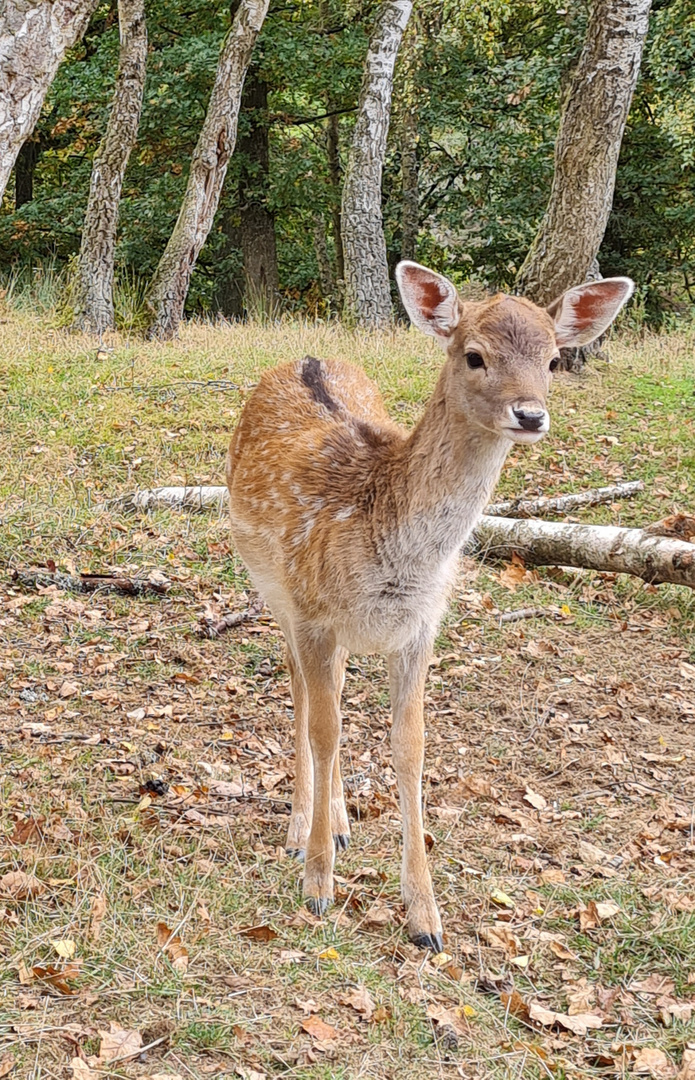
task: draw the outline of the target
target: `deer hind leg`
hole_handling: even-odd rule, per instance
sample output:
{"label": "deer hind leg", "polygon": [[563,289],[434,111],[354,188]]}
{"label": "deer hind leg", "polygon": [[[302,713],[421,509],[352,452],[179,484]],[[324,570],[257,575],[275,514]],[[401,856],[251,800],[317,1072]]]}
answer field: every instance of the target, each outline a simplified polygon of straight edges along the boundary
{"label": "deer hind leg", "polygon": [[[348,848],[350,839],[350,829],[340,768],[339,752],[336,756],[332,776],[332,787],[331,808],[332,830],[336,850],[344,850]],[[336,652],[335,661],[336,669],[335,676],[338,686],[338,701],[340,702],[345,679],[345,668],[348,655],[347,651],[341,649]]]}
{"label": "deer hind leg", "polygon": [[401,887],[410,939],[418,946],[439,953],[443,948],[442,927],[427,863],[422,820],[422,775],[424,755],[424,733],[423,700],[426,673],[430,650],[424,645],[388,656],[393,719],[392,734],[392,754],[398,782],[403,831],[403,854]]}
{"label": "deer hind leg", "polygon": [[291,692],[294,709],[295,735],[295,784],[290,821],[286,843],[287,855],[304,861],[307,842],[310,830],[313,807],[313,768],[308,730],[308,701],[305,681],[298,661],[288,637],[287,643],[286,660],[290,676]]}
{"label": "deer hind leg", "polygon": [[340,729],[341,650],[337,650],[331,635],[319,635],[310,632],[297,634],[297,654],[306,686],[308,705],[308,732],[313,764],[314,792],[312,823],[307,845],[303,892],[308,907],[316,914],[322,915],[333,898],[333,866],[335,847],[332,816],[334,774],[339,751]]}

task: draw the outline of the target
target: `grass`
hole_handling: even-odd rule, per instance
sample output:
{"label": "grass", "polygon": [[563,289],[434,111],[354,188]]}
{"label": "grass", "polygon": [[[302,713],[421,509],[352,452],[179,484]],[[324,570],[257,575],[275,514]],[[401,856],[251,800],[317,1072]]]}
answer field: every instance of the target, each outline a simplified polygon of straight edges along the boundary
{"label": "grass", "polygon": [[[0,874],[31,873],[43,886],[33,899],[0,896],[0,1054],[22,1078],[68,1077],[74,1057],[94,1058],[111,1023],[140,1032],[149,1057],[94,1067],[98,1077],[283,1076],[296,1078],[583,1077],[630,1073],[641,1048],[661,1048],[672,1076],[695,1032],[685,1008],[695,997],[692,698],[693,601],[690,592],[586,572],[540,571],[510,592],[496,568],[464,560],[459,588],[440,635],[427,693],[426,809],[435,884],[446,928],[448,958],[427,958],[405,942],[398,889],[400,821],[388,748],[388,686],[380,657],[352,658],[345,688],[344,770],[353,822],[353,846],[337,863],[337,904],[323,923],[301,911],[298,867],[282,853],[292,782],[291,715],[281,636],[267,618],[213,641],[201,637],[197,623],[207,605],[234,609],[245,605],[248,581],[231,547],[224,514],[124,513],[114,499],[140,486],[221,482],[226,443],[249,389],[264,366],[307,353],[361,362],[380,384],[392,415],[411,424],[433,384],[441,357],[427,340],[410,333],[360,337],[333,325],[190,325],[168,346],[115,336],[98,355],[92,341],[53,329],[46,315],[6,308],[0,342],[0,678]],[[514,450],[502,479],[500,495],[554,494],[625,479],[644,479],[645,492],[632,501],[581,512],[580,520],[642,524],[693,507],[695,384],[691,367],[692,335],[620,337],[611,342],[612,363],[555,380],[552,435],[536,447]],[[166,598],[24,592],[10,578],[15,567],[51,563],[68,570],[164,571],[173,583]],[[491,988],[490,975],[511,978],[521,998],[565,1014],[581,998],[603,1025],[582,1035],[532,1022]],[[64,965],[55,944],[68,940],[81,964],[63,995],[33,969]],[[176,932],[188,954],[188,967],[178,971],[157,939],[158,922]],[[356,987],[366,987],[376,1010],[369,1022],[344,1001]],[[617,904],[615,914],[583,929],[580,915],[592,902]],[[547,617],[500,626],[500,611],[533,605]],[[217,797],[214,780],[242,780],[244,798]],[[662,997],[638,988],[651,976],[672,980]],[[312,1016],[335,1030],[327,1041],[310,1034]],[[270,926],[268,942],[246,934],[257,926]],[[546,799],[540,811],[528,803],[528,791]],[[149,794],[148,782],[162,781],[166,795]],[[388,915],[381,925],[369,913],[376,905]],[[97,899],[106,905],[96,934]]]}

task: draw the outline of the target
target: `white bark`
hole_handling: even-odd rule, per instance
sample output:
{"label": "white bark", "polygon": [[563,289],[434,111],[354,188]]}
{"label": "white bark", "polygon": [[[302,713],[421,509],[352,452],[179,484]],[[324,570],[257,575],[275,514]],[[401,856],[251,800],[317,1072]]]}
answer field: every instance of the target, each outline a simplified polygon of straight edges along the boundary
{"label": "white bark", "polygon": [[519,499],[490,504],[485,511],[488,516],[499,516],[521,518],[540,517],[567,513],[579,508],[610,503],[617,499],[631,497],[644,490],[644,482],[638,480],[587,491],[554,497],[544,497],[534,500]]}
{"label": "white bark", "polygon": [[475,541],[478,552],[506,558],[517,552],[529,565],[552,565],[585,568],[606,572],[631,574],[653,584],[672,583],[695,588],[695,544],[656,535],[642,529],[574,524],[533,520],[521,520],[484,516],[475,530]]}
{"label": "white bark", "polygon": [[220,509],[228,504],[228,489],[222,486],[193,486],[191,487],[164,487],[148,490],[137,491],[121,500],[115,500],[128,509],[140,509],[169,508],[179,510],[197,510]]}
{"label": "white bark", "polygon": [[411,0],[385,0],[378,17],[366,60],[355,129],[344,182],[341,219],[345,269],[346,314],[359,325],[368,328],[382,328],[391,324],[392,310],[386,248],[383,230],[381,203],[382,175],[389,127],[394,68],[398,51],[412,8]]}
{"label": "white bark", "polygon": [[207,238],[215,216],[228,166],[236,141],[238,118],[244,82],[254,46],[268,10],[269,0],[241,0],[230,31],[222,48],[206,117],[192,158],[188,182],[177,221],[148,290],[147,301],[151,316],[148,336],[165,339],[174,336],[182,317],[191,276],[201,249]]}
{"label": "white bark", "polygon": [[94,158],[79,258],[75,320],[76,328],[97,334],[114,327],[113,283],[116,235],[122,185],[129,157],[137,138],[146,75],[147,35],[143,0],[119,0],[120,55],[118,71],[111,109],[105,134]]}
{"label": "white bark", "polygon": [[97,0],[5,0],[0,6],[0,200],[4,192],[21,146],[34,129],[47,91],[67,50],[80,40],[97,5]]}

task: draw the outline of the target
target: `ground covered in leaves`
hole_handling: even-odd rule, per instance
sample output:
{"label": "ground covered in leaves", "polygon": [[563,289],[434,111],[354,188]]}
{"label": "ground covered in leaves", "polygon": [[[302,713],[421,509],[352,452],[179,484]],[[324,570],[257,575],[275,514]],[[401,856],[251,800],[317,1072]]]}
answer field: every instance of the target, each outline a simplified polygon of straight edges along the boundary
{"label": "ground covered in leaves", "polygon": [[[348,1078],[653,1076],[695,1077],[695,802],[693,604],[689,592],[586,572],[530,571],[521,565],[485,566],[464,558],[455,600],[438,642],[427,693],[426,817],[435,885],[446,930],[445,954],[427,957],[406,942],[398,888],[400,819],[389,749],[388,686],[381,659],[352,657],[344,695],[343,764],[353,831],[351,848],[337,859],[337,903],[322,922],[300,907],[300,866],[283,855],[293,771],[291,703],[280,635],[267,611],[213,640],[204,634],[205,618],[246,608],[252,599],[220,514],[128,513],[117,497],[156,483],[220,483],[228,432],[261,365],[308,352],[360,360],[379,381],[394,415],[413,421],[434,379],[439,356],[414,333],[362,339],[333,328],[187,327],[180,341],[167,347],[115,341],[97,355],[89,342],[54,334],[37,320],[7,312],[0,352],[2,478],[0,482],[0,1074],[26,1078]],[[641,524],[693,506],[695,442],[691,339],[675,337],[613,342],[613,363],[556,383],[553,434],[539,447],[514,452],[502,483],[505,494],[553,494],[621,479],[645,479],[646,492],[630,503],[583,512],[581,519]],[[145,585],[139,596],[76,593],[46,581],[31,587],[13,572],[40,565],[46,571],[114,573]],[[528,606],[542,611],[537,618],[503,622],[499,616]]]}

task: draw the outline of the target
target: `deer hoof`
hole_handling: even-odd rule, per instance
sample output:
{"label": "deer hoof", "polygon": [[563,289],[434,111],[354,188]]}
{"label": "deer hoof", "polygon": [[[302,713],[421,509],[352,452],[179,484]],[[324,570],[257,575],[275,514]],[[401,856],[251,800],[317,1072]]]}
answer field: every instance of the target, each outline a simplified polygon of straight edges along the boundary
{"label": "deer hoof", "polygon": [[349,846],[350,838],[350,834],[334,834],[334,841],[336,850],[347,850]]}
{"label": "deer hoof", "polygon": [[325,914],[331,902],[330,898],[324,897],[305,897],[305,905],[310,912],[315,915],[321,917]]}
{"label": "deer hoof", "polygon": [[436,955],[443,951],[443,939],[442,935],[438,933],[432,934],[418,934],[411,937],[412,942],[419,948],[425,950],[429,950]]}

